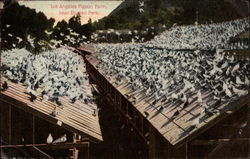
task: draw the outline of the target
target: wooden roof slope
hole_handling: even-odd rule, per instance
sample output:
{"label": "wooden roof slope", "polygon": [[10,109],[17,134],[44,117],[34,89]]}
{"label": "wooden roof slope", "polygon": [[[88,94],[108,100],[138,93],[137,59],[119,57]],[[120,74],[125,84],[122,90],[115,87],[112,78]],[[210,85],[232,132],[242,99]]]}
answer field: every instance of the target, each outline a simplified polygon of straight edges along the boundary
{"label": "wooden roof slope", "polygon": [[[208,116],[204,113],[200,114],[201,110],[201,106],[197,101],[197,94],[191,94],[191,103],[185,109],[181,110],[179,115],[174,120],[173,115],[178,109],[182,108],[181,104],[177,102],[172,104],[168,104],[164,105],[166,109],[160,110],[161,102],[159,101],[155,103],[153,95],[146,97],[145,94],[145,89],[133,91],[127,81],[124,78],[122,83],[118,85],[115,81],[116,75],[112,76],[111,79],[106,76],[105,72],[105,68],[96,67],[100,61],[93,56],[87,56],[87,60],[92,64],[94,68],[105,77],[108,81],[112,81],[111,83],[126,99],[130,101],[133,105],[159,132],[165,138],[170,142],[173,146],[178,147],[189,141],[209,128],[225,117],[227,116],[241,107],[245,104],[249,102],[250,97],[249,93],[247,96],[240,99],[233,103],[226,102],[216,106],[216,110],[221,113],[212,114],[212,116]],[[202,90],[202,97],[204,101],[209,101],[210,104],[214,103],[212,92],[208,90]],[[200,123],[198,127],[193,127],[193,123],[196,118],[200,118],[201,119]],[[147,118],[144,111],[148,111],[149,115]],[[168,95],[171,96],[171,93]]]}
{"label": "wooden roof slope", "polygon": [[54,117],[50,115],[56,104],[50,101],[42,102],[42,97],[38,96],[34,102],[29,101],[30,95],[25,93],[26,89],[23,85],[19,83],[20,84],[13,83],[9,81],[8,84],[9,88],[5,91],[1,91],[0,95],[0,99],[17,107],[31,113],[52,123],[61,126],[66,129],[70,131],[89,138],[92,142],[103,141],[100,127],[98,114],[95,116],[93,116],[93,108],[96,108],[96,105],[88,105],[81,102],[77,101],[73,104],[71,103],[69,98],[65,97],[61,97],[60,100],[62,102],[62,106],[58,107],[58,116]]}
{"label": "wooden roof slope", "polygon": [[246,31],[241,33],[235,37],[234,37],[231,39],[229,40],[232,42],[238,41],[242,39],[248,39],[249,41],[250,37],[250,29],[249,29]]}

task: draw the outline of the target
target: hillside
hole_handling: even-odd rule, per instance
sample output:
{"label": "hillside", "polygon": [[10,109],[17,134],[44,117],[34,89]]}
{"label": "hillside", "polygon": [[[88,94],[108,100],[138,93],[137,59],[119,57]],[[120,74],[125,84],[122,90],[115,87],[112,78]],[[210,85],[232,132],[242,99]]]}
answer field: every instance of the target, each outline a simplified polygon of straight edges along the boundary
{"label": "hillside", "polygon": [[153,1],[149,0],[144,2],[141,6],[141,2],[133,1],[125,1],[108,16],[102,19],[95,23],[95,25],[99,30],[108,29],[140,29],[153,26],[165,25],[168,27],[172,26],[175,23],[182,25],[194,24],[197,19],[200,24],[202,24],[213,22],[219,22],[242,18],[242,17],[231,4],[227,1],[221,0],[217,1],[203,0],[205,1],[189,0],[179,1],[175,0],[167,1],[159,0]]}

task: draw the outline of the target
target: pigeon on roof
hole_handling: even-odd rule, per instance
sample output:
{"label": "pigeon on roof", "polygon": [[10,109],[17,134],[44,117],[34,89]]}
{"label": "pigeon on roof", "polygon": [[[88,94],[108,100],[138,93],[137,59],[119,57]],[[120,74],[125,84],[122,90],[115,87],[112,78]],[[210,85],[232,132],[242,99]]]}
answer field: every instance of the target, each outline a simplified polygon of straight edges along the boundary
{"label": "pigeon on roof", "polygon": [[193,121],[193,127],[195,127],[195,128],[199,126],[200,124],[200,119],[199,118],[195,118]]}
{"label": "pigeon on roof", "polygon": [[[115,80],[112,76],[118,72],[123,75],[127,82],[132,85],[134,91],[138,89],[145,89],[146,96],[155,98],[155,101],[165,94],[166,98],[161,104],[171,105],[175,104],[179,104],[179,109],[184,108],[188,105],[188,101],[178,92],[184,92],[186,97],[196,95],[195,99],[199,103],[201,107],[211,107],[220,105],[226,101],[233,101],[244,94],[248,94],[249,84],[249,62],[246,60],[241,60],[237,59],[232,56],[226,56],[221,49],[213,50],[219,45],[223,46],[229,35],[234,37],[236,28],[238,33],[246,29],[249,25],[245,19],[208,26],[202,25],[177,27],[172,30],[168,31],[151,41],[141,44],[129,43],[125,45],[117,44],[99,44],[95,45],[97,54],[95,55],[101,62],[101,64],[105,70],[107,78]],[[226,34],[217,34],[214,28],[229,28]],[[200,29],[199,39],[193,36],[193,32]],[[215,34],[209,41],[203,35],[209,36]],[[207,98],[211,98],[214,103],[207,103]],[[197,45],[193,46],[192,42],[196,41]],[[204,29],[208,29],[211,33],[207,33]],[[186,103],[179,103],[185,99]],[[206,97],[207,92],[212,94]],[[186,48],[187,50],[174,50]],[[236,25],[231,25],[236,22]],[[189,49],[196,49],[194,50],[188,50]],[[239,76],[240,80],[237,78]]]}
{"label": "pigeon on roof", "polygon": [[8,89],[8,85],[7,81],[3,81],[5,82],[2,84],[2,86],[1,90],[3,90],[3,91]]}
{"label": "pigeon on roof", "polygon": [[55,106],[55,107],[52,111],[51,115],[54,117],[56,117],[58,115],[57,106]]}
{"label": "pigeon on roof", "polygon": [[58,48],[35,55],[31,54],[31,53],[24,49],[15,49],[4,51],[2,53],[2,62],[1,71],[3,68],[4,75],[6,78],[14,82],[21,82],[26,88],[26,93],[30,95],[30,100],[35,101],[38,95],[43,97],[42,101],[45,102],[49,100],[53,100],[58,106],[63,105],[59,99],[63,96],[67,96],[75,99],[75,101],[79,100],[84,103],[85,101],[92,102],[92,94],[85,68],[84,62],[81,56],[74,53],[64,48]]}

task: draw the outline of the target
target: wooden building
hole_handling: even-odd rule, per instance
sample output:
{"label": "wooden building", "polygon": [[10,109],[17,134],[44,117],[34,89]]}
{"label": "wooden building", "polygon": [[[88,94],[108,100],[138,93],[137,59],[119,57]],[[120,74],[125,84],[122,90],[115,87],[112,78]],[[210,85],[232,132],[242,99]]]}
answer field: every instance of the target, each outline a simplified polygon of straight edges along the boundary
{"label": "wooden building", "polygon": [[[250,101],[250,95],[245,96],[234,102],[227,102],[216,106],[217,113],[209,115],[205,113],[200,113],[197,100],[197,96],[193,95],[190,105],[180,112],[177,118],[172,118],[172,114],[176,111],[178,107],[166,107],[164,111],[160,110],[160,101],[155,101],[153,96],[145,96],[145,90],[143,89],[134,91],[124,78],[121,83],[116,81],[116,74],[110,77],[104,72],[108,71],[98,66],[100,62],[93,54],[85,57],[87,70],[90,76],[91,81],[96,84],[101,93],[119,113],[123,115],[129,121],[131,125],[137,132],[148,147],[149,159],[174,158],[215,158],[222,157],[226,158],[235,157],[239,157],[246,158],[250,156],[249,147],[249,128],[247,122],[249,118],[248,110]],[[211,96],[211,92],[208,90],[203,90],[202,93],[203,99],[206,99],[211,102],[214,102]],[[193,121],[199,117],[200,119],[198,127],[193,127]]]}
{"label": "wooden building", "polygon": [[[33,102],[29,101],[30,96],[28,94],[24,93],[26,89],[23,85],[15,83],[9,81],[8,84],[9,88],[5,91],[1,91],[0,96],[1,136],[1,157],[4,158],[22,157],[31,158],[70,158],[74,159],[81,158],[89,158],[89,149],[92,143],[96,143],[102,140],[102,136],[99,121],[98,114],[93,115],[93,109],[91,109],[91,105],[84,104],[77,100],[73,105],[68,98],[64,97],[60,98],[63,106],[58,107],[58,115],[55,117],[50,114],[56,105],[56,104],[50,101],[42,102],[42,97],[40,96]],[[51,144],[46,144],[46,138],[50,132],[55,140],[65,134],[67,135],[67,140],[65,143]],[[1,77],[2,81],[3,77]]]}

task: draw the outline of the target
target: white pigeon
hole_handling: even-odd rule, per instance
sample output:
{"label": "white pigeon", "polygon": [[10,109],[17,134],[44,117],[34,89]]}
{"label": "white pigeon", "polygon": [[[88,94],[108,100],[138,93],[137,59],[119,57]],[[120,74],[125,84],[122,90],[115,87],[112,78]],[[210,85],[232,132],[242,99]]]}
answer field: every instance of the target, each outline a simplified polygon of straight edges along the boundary
{"label": "white pigeon", "polygon": [[58,113],[57,108],[57,106],[55,106],[55,107],[52,111],[51,115],[55,117],[56,117]]}
{"label": "white pigeon", "polygon": [[52,34],[52,30],[50,33],[48,30],[45,30],[45,32],[47,35],[51,35]]}
{"label": "white pigeon", "polygon": [[49,134],[46,141],[48,145],[49,144],[53,142],[53,138],[51,133],[49,133]]}
{"label": "white pigeon", "polygon": [[195,128],[199,126],[200,122],[200,119],[199,118],[195,118],[192,123],[192,124]]}
{"label": "white pigeon", "polygon": [[144,12],[144,9],[143,8],[139,8],[139,12],[142,13]]}
{"label": "white pigeon", "polygon": [[248,90],[241,90],[234,87],[232,87],[233,92],[234,92],[239,96],[243,96],[248,94]]}
{"label": "white pigeon", "polygon": [[232,93],[229,89],[227,84],[224,82],[223,83],[223,89],[228,97],[232,97]]}
{"label": "white pigeon", "polygon": [[197,93],[197,96],[198,100],[196,100],[200,103],[202,103],[203,102],[202,97],[200,89]]}
{"label": "white pigeon", "polygon": [[232,97],[232,92],[228,89],[226,89],[225,92],[228,97]]}
{"label": "white pigeon", "polygon": [[240,124],[239,128],[245,128],[247,126],[248,122],[247,121],[245,122],[241,124]]}
{"label": "white pigeon", "polygon": [[248,78],[247,77],[246,75],[245,78],[244,84],[248,86],[250,83]]}
{"label": "white pigeon", "polygon": [[227,61],[222,64],[221,69],[223,69],[227,67],[228,66],[228,62]]}
{"label": "white pigeon", "polygon": [[139,7],[143,7],[144,5],[144,1],[139,1]]}
{"label": "white pigeon", "polygon": [[22,38],[18,37],[15,38],[18,40],[18,43],[22,42],[24,40]]}
{"label": "white pigeon", "polygon": [[49,96],[48,96],[44,94],[42,100],[42,102],[45,102],[49,100]]}
{"label": "white pigeon", "polygon": [[232,74],[240,68],[239,64],[236,64],[233,68],[231,72],[231,74]]}
{"label": "white pigeon", "polygon": [[187,102],[187,98],[185,94],[183,93],[182,92],[183,96],[181,99],[182,102],[185,103]]}
{"label": "white pigeon", "polygon": [[174,93],[171,94],[171,99],[178,99],[178,95]]}
{"label": "white pigeon", "polygon": [[54,143],[62,143],[67,141],[67,135],[65,133],[64,135],[57,139],[52,142]]}
{"label": "white pigeon", "polygon": [[236,79],[236,83],[241,85],[245,83],[243,81],[242,82],[239,76],[237,76]]}
{"label": "white pigeon", "polygon": [[27,39],[28,41],[33,48],[35,48],[34,42],[35,38],[31,38],[30,34],[29,36],[28,34]]}
{"label": "white pigeon", "polygon": [[8,36],[12,37],[14,36],[10,33],[8,33]]}
{"label": "white pigeon", "polygon": [[71,32],[70,34],[74,36],[79,36],[79,34],[75,32]]}
{"label": "white pigeon", "polygon": [[210,72],[210,75],[213,75],[217,73],[217,72],[221,72],[222,74],[222,70],[218,67],[217,67],[215,62],[213,62],[213,68]]}

